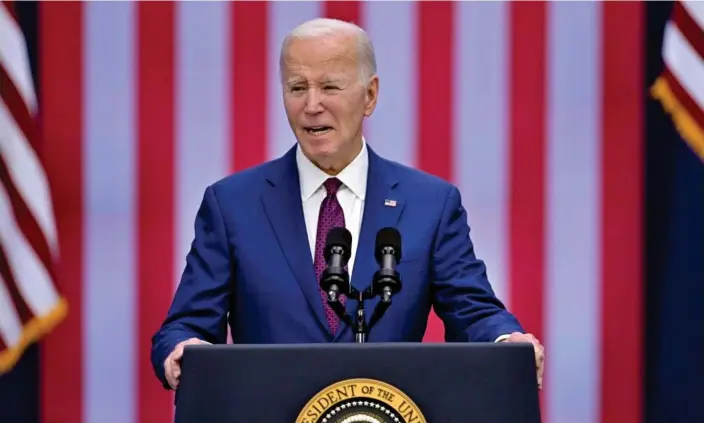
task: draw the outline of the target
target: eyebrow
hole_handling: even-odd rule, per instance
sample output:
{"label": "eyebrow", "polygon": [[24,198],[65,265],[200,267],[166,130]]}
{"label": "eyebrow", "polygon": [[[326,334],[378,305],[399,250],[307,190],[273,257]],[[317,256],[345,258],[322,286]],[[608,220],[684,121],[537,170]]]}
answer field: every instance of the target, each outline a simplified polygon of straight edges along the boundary
{"label": "eyebrow", "polygon": [[293,77],[286,80],[286,82],[287,85],[292,85],[298,83],[304,82],[303,78],[299,77]]}
{"label": "eyebrow", "polygon": [[[328,84],[332,83],[337,84],[341,84],[344,80],[344,78],[338,77],[326,77],[320,80],[321,85],[322,84]],[[291,77],[293,78],[289,78],[286,82],[287,85],[293,85],[306,82],[304,78],[298,77]]]}

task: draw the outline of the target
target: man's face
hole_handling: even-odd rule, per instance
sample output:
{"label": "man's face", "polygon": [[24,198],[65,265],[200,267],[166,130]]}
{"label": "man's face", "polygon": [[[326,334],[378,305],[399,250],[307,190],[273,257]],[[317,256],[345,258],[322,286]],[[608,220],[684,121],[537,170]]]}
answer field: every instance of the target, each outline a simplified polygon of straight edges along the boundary
{"label": "man's face", "polygon": [[295,39],[289,44],[285,56],[283,72],[284,105],[289,122],[305,155],[324,170],[330,173],[338,172],[353,159],[361,147],[362,123],[365,116],[370,116],[376,104],[378,88],[378,80],[376,76],[368,86],[360,81],[357,41],[352,36],[346,35],[303,39]]}

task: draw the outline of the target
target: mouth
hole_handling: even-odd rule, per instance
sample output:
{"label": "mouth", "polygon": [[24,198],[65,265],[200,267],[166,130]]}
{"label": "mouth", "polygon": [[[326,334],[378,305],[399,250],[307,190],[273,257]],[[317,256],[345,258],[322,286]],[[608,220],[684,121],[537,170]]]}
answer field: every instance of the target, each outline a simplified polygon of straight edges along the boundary
{"label": "mouth", "polygon": [[315,136],[318,136],[326,134],[332,130],[334,128],[327,126],[311,126],[307,127],[304,127],[304,130],[308,133]]}

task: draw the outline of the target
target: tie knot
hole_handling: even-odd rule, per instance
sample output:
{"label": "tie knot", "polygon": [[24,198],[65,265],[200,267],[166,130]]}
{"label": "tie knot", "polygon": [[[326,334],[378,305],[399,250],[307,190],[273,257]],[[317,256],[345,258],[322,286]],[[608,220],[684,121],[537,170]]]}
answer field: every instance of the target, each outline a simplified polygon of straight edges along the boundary
{"label": "tie knot", "polygon": [[335,195],[342,183],[339,179],[335,178],[329,178],[323,184],[327,192],[327,196],[331,196]]}

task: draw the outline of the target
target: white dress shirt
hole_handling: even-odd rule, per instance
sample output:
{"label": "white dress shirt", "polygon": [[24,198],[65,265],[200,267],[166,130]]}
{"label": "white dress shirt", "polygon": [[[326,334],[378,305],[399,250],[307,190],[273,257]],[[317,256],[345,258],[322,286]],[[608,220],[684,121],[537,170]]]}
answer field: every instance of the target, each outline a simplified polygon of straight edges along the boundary
{"label": "white dress shirt", "polygon": [[[368,155],[366,142],[362,139],[362,149],[356,158],[336,176],[342,183],[337,192],[337,198],[344,213],[345,225],[352,236],[352,249],[348,267],[350,278],[352,278],[354,262],[358,244],[366,191],[368,168]],[[299,176],[303,209],[312,260],[315,260],[315,248],[318,220],[321,204],[327,195],[323,183],[331,177],[316,166],[304,155],[299,145],[296,152],[296,158]]]}

